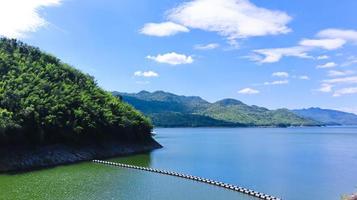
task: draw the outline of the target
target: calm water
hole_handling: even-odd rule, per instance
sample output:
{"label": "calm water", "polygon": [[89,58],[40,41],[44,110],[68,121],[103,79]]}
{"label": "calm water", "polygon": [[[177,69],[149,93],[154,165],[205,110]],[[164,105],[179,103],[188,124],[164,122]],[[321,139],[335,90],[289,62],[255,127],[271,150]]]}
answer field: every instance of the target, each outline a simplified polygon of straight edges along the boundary
{"label": "calm water", "polygon": [[165,148],[155,151],[151,155],[151,162],[150,166],[178,171],[224,181],[290,200],[335,200],[340,199],[340,195],[357,191],[357,127],[331,127],[327,128],[296,128],[278,129],[272,128],[260,129],[256,128],[246,129],[224,129],[216,128],[182,129],[157,129],[157,139]]}
{"label": "calm water", "polygon": [[[356,190],[357,182],[357,128],[304,128],[272,129],[241,128],[232,129],[210,128],[156,129],[157,134],[156,139],[165,147],[147,154],[111,160],[115,161],[176,171],[218,180],[246,187],[289,200],[338,200],[341,194],[350,193]],[[133,170],[111,167],[90,163],[81,163],[28,173],[13,175],[0,175],[0,199],[130,199],[160,199],[250,199],[249,197],[227,190],[204,184],[178,178]]]}

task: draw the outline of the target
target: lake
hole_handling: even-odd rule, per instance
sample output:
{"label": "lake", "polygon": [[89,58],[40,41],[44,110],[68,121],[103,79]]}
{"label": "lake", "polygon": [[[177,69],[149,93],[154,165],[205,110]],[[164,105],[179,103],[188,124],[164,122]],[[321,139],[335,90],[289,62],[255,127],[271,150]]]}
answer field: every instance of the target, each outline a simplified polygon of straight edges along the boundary
{"label": "lake", "polygon": [[[341,194],[349,194],[357,189],[357,127],[315,127],[313,128],[164,128],[155,129],[157,140],[165,147],[147,154],[111,159],[113,161],[151,167],[185,173],[230,183],[289,200],[314,200],[318,199],[331,200],[339,199]],[[183,179],[146,172],[106,166],[89,162],[21,174],[11,175],[0,175],[0,199],[159,199],[254,199],[241,194],[216,187]]]}

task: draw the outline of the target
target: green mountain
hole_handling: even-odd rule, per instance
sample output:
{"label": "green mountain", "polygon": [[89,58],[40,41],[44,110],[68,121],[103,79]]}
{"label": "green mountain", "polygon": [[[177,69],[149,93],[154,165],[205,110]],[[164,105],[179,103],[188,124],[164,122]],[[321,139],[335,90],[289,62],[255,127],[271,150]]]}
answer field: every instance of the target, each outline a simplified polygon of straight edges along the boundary
{"label": "green mountain", "polygon": [[302,117],[309,118],[318,121],[322,122],[328,125],[357,125],[357,115],[340,111],[327,109],[315,108],[310,108],[306,109],[303,109],[293,110],[294,113]]}
{"label": "green mountain", "polygon": [[118,96],[151,118],[155,126],[173,127],[178,126],[185,127],[208,126],[283,126],[305,126],[322,125],[319,122],[301,117],[286,109],[270,110],[266,108],[255,106],[249,106],[240,101],[233,99],[225,99],[212,103],[209,102],[197,96],[181,96],[161,91],[152,92],[143,91],[133,94],[127,93],[113,92],[114,95]]}
{"label": "green mountain", "polygon": [[42,52],[37,48],[25,44],[16,40],[0,38],[0,144],[18,144],[27,143],[44,144],[61,142],[80,142],[84,140],[94,140],[112,138],[124,141],[135,141],[149,139],[152,126],[147,118],[128,104],[121,101],[116,97],[98,87],[93,77],[86,75],[48,54]]}

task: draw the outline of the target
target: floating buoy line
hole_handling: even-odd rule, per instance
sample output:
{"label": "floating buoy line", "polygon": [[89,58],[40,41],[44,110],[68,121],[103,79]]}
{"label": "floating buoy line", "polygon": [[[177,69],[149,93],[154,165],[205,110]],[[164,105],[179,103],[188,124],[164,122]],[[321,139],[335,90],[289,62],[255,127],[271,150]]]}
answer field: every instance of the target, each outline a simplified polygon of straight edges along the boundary
{"label": "floating buoy line", "polygon": [[257,198],[265,200],[282,200],[279,198],[264,194],[263,193],[237,186],[234,185],[221,182],[203,178],[195,176],[183,174],[180,173],[163,170],[138,166],[119,163],[107,161],[99,160],[93,160],[94,163],[97,163],[101,164],[114,166],[139,170],[152,172],[162,174],[178,177],[179,177],[191,180],[208,184],[220,187],[234,191],[238,192]]}

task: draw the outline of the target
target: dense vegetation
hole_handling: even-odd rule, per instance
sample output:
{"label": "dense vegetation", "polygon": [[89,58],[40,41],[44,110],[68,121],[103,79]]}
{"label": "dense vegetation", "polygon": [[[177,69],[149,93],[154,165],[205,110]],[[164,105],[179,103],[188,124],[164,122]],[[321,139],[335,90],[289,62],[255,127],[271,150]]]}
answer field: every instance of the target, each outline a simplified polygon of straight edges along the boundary
{"label": "dense vegetation", "polygon": [[320,123],[313,120],[301,117],[286,109],[270,110],[262,107],[254,106],[249,106],[235,99],[226,99],[212,103],[206,101],[199,97],[191,97],[181,96],[161,91],[151,93],[146,91],[143,91],[136,94],[113,92],[113,94],[119,96],[139,110],[148,115],[156,126],[180,126],[184,127],[201,126],[283,126],[299,126],[303,125],[307,126],[314,125],[320,125]]}
{"label": "dense vegetation", "polygon": [[309,108],[307,109],[293,110],[294,113],[302,117],[309,118],[318,121],[322,122],[328,125],[357,125],[357,115],[350,113],[343,112],[335,110],[316,108]]}
{"label": "dense vegetation", "polygon": [[117,138],[130,140],[144,139],[150,137],[151,125],[149,120],[129,105],[98,87],[93,77],[86,75],[48,54],[42,52],[37,48],[25,44],[16,40],[1,38],[0,43],[0,143],[21,143],[25,142],[40,143],[45,143],[82,141],[84,139]]}

